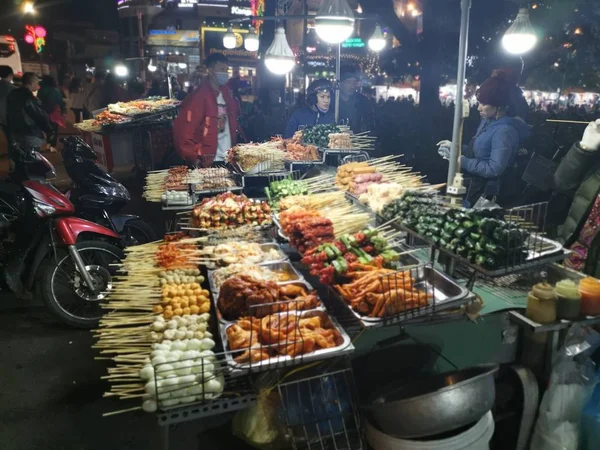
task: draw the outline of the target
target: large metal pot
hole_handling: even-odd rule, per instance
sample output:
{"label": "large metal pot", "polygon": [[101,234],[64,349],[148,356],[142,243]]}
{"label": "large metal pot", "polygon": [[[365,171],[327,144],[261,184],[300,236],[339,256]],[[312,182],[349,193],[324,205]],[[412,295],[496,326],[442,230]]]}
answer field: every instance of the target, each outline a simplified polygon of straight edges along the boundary
{"label": "large metal pot", "polygon": [[413,438],[433,436],[451,431],[478,421],[492,408],[495,398],[494,374],[499,368],[495,365],[482,365],[459,371],[449,372],[402,383],[396,382],[383,389],[369,401],[365,408],[371,422],[388,435],[404,438]]}

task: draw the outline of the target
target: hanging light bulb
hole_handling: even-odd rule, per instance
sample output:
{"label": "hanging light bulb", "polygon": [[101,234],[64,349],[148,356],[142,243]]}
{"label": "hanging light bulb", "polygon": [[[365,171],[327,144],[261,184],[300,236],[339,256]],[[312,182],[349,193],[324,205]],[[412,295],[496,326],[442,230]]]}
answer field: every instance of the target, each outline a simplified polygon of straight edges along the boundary
{"label": "hanging light bulb", "polygon": [[157,70],[157,66],[154,63],[152,59],[151,58],[147,67],[147,69],[151,72],[155,72]]}
{"label": "hanging light bulb", "polygon": [[245,37],[244,42],[244,46],[246,50],[250,52],[254,52],[258,51],[259,47],[259,40],[258,35],[253,31],[255,30],[251,30]]}
{"label": "hanging light bulb", "polygon": [[337,44],[343,42],[351,36],[354,30],[354,15],[346,0],[325,0],[319,10],[315,18],[315,27],[317,35],[326,42],[332,44]]}
{"label": "hanging light bulb", "polygon": [[223,46],[227,49],[232,49],[236,48],[236,46],[237,40],[235,35],[231,26],[227,29],[227,31],[223,37]]}
{"label": "hanging light bulb", "polygon": [[529,51],[537,44],[537,38],[531,25],[529,16],[529,12],[527,8],[520,8],[515,20],[508,30],[505,33],[502,39],[503,46],[508,53],[520,55]]}
{"label": "hanging light bulb", "polygon": [[114,69],[114,73],[119,77],[127,77],[129,73],[129,72],[128,68],[125,65],[121,64],[117,64]]}
{"label": "hanging light bulb", "polygon": [[369,47],[372,51],[379,52],[385,48],[386,44],[386,40],[384,35],[379,24],[378,23],[375,30],[368,42]]}
{"label": "hanging light bulb", "polygon": [[270,71],[278,75],[282,75],[286,74],[292,70],[295,64],[295,57],[292,50],[289,45],[286,36],[284,28],[280,25],[276,31],[273,42],[265,54],[265,64]]}

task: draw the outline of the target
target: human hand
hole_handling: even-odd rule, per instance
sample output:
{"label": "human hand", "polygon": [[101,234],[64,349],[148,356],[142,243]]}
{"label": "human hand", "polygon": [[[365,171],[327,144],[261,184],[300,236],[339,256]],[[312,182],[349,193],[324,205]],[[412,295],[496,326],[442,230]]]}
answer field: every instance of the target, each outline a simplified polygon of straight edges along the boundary
{"label": "human hand", "polygon": [[600,118],[594,122],[590,123],[585,130],[583,136],[581,140],[580,145],[583,150],[592,151],[597,151],[600,147]]}
{"label": "human hand", "polygon": [[438,154],[444,159],[449,160],[451,152],[451,148],[452,142],[447,140],[443,140],[438,143]]}

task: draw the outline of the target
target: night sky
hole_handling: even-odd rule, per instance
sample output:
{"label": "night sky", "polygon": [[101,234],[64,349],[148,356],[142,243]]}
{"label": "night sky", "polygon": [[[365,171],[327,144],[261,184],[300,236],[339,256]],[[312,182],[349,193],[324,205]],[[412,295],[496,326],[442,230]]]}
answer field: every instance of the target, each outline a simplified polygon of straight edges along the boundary
{"label": "night sky", "polygon": [[[54,19],[65,19],[77,21],[82,21],[94,23],[96,27],[107,29],[117,29],[118,17],[116,5],[117,0],[39,0],[35,2],[38,13],[35,20],[44,25],[50,25]],[[4,20],[21,16],[19,5],[21,4],[23,0],[0,0],[0,12]]]}

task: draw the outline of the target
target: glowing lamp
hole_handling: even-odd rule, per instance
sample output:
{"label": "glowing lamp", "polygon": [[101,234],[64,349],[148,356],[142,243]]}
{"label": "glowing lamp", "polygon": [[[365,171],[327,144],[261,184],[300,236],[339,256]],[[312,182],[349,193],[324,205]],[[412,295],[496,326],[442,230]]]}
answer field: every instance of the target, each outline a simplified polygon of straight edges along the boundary
{"label": "glowing lamp", "polygon": [[354,30],[354,24],[355,20],[354,15],[346,0],[325,0],[319,10],[315,18],[315,27],[317,35],[326,42],[332,44],[338,44],[348,39],[352,34]]}
{"label": "glowing lamp", "polygon": [[246,50],[250,52],[254,52],[258,51],[259,47],[259,39],[257,34],[252,30],[245,37],[244,42],[244,46]]}
{"label": "glowing lamp", "polygon": [[115,75],[116,75],[119,77],[126,77],[129,73],[129,72],[128,68],[124,65],[120,64],[120,65],[115,66],[114,71]]}
{"label": "glowing lamp", "polygon": [[368,45],[371,50],[375,52],[379,52],[385,48],[386,44],[386,40],[384,35],[379,24],[377,24],[375,31],[369,40]]}
{"label": "glowing lamp", "polygon": [[505,33],[502,39],[502,43],[505,50],[509,53],[518,55],[523,54],[533,49],[537,42],[537,37],[530,23],[529,12],[527,8],[521,8],[515,20],[509,29]]}
{"label": "glowing lamp", "polygon": [[276,31],[273,42],[265,54],[265,64],[268,69],[275,74],[282,75],[289,73],[295,67],[295,56],[287,40],[284,28],[280,25]]}
{"label": "glowing lamp", "polygon": [[233,30],[231,26],[227,29],[227,31],[223,37],[223,46],[227,49],[232,49],[236,48],[237,40],[237,39]]}

